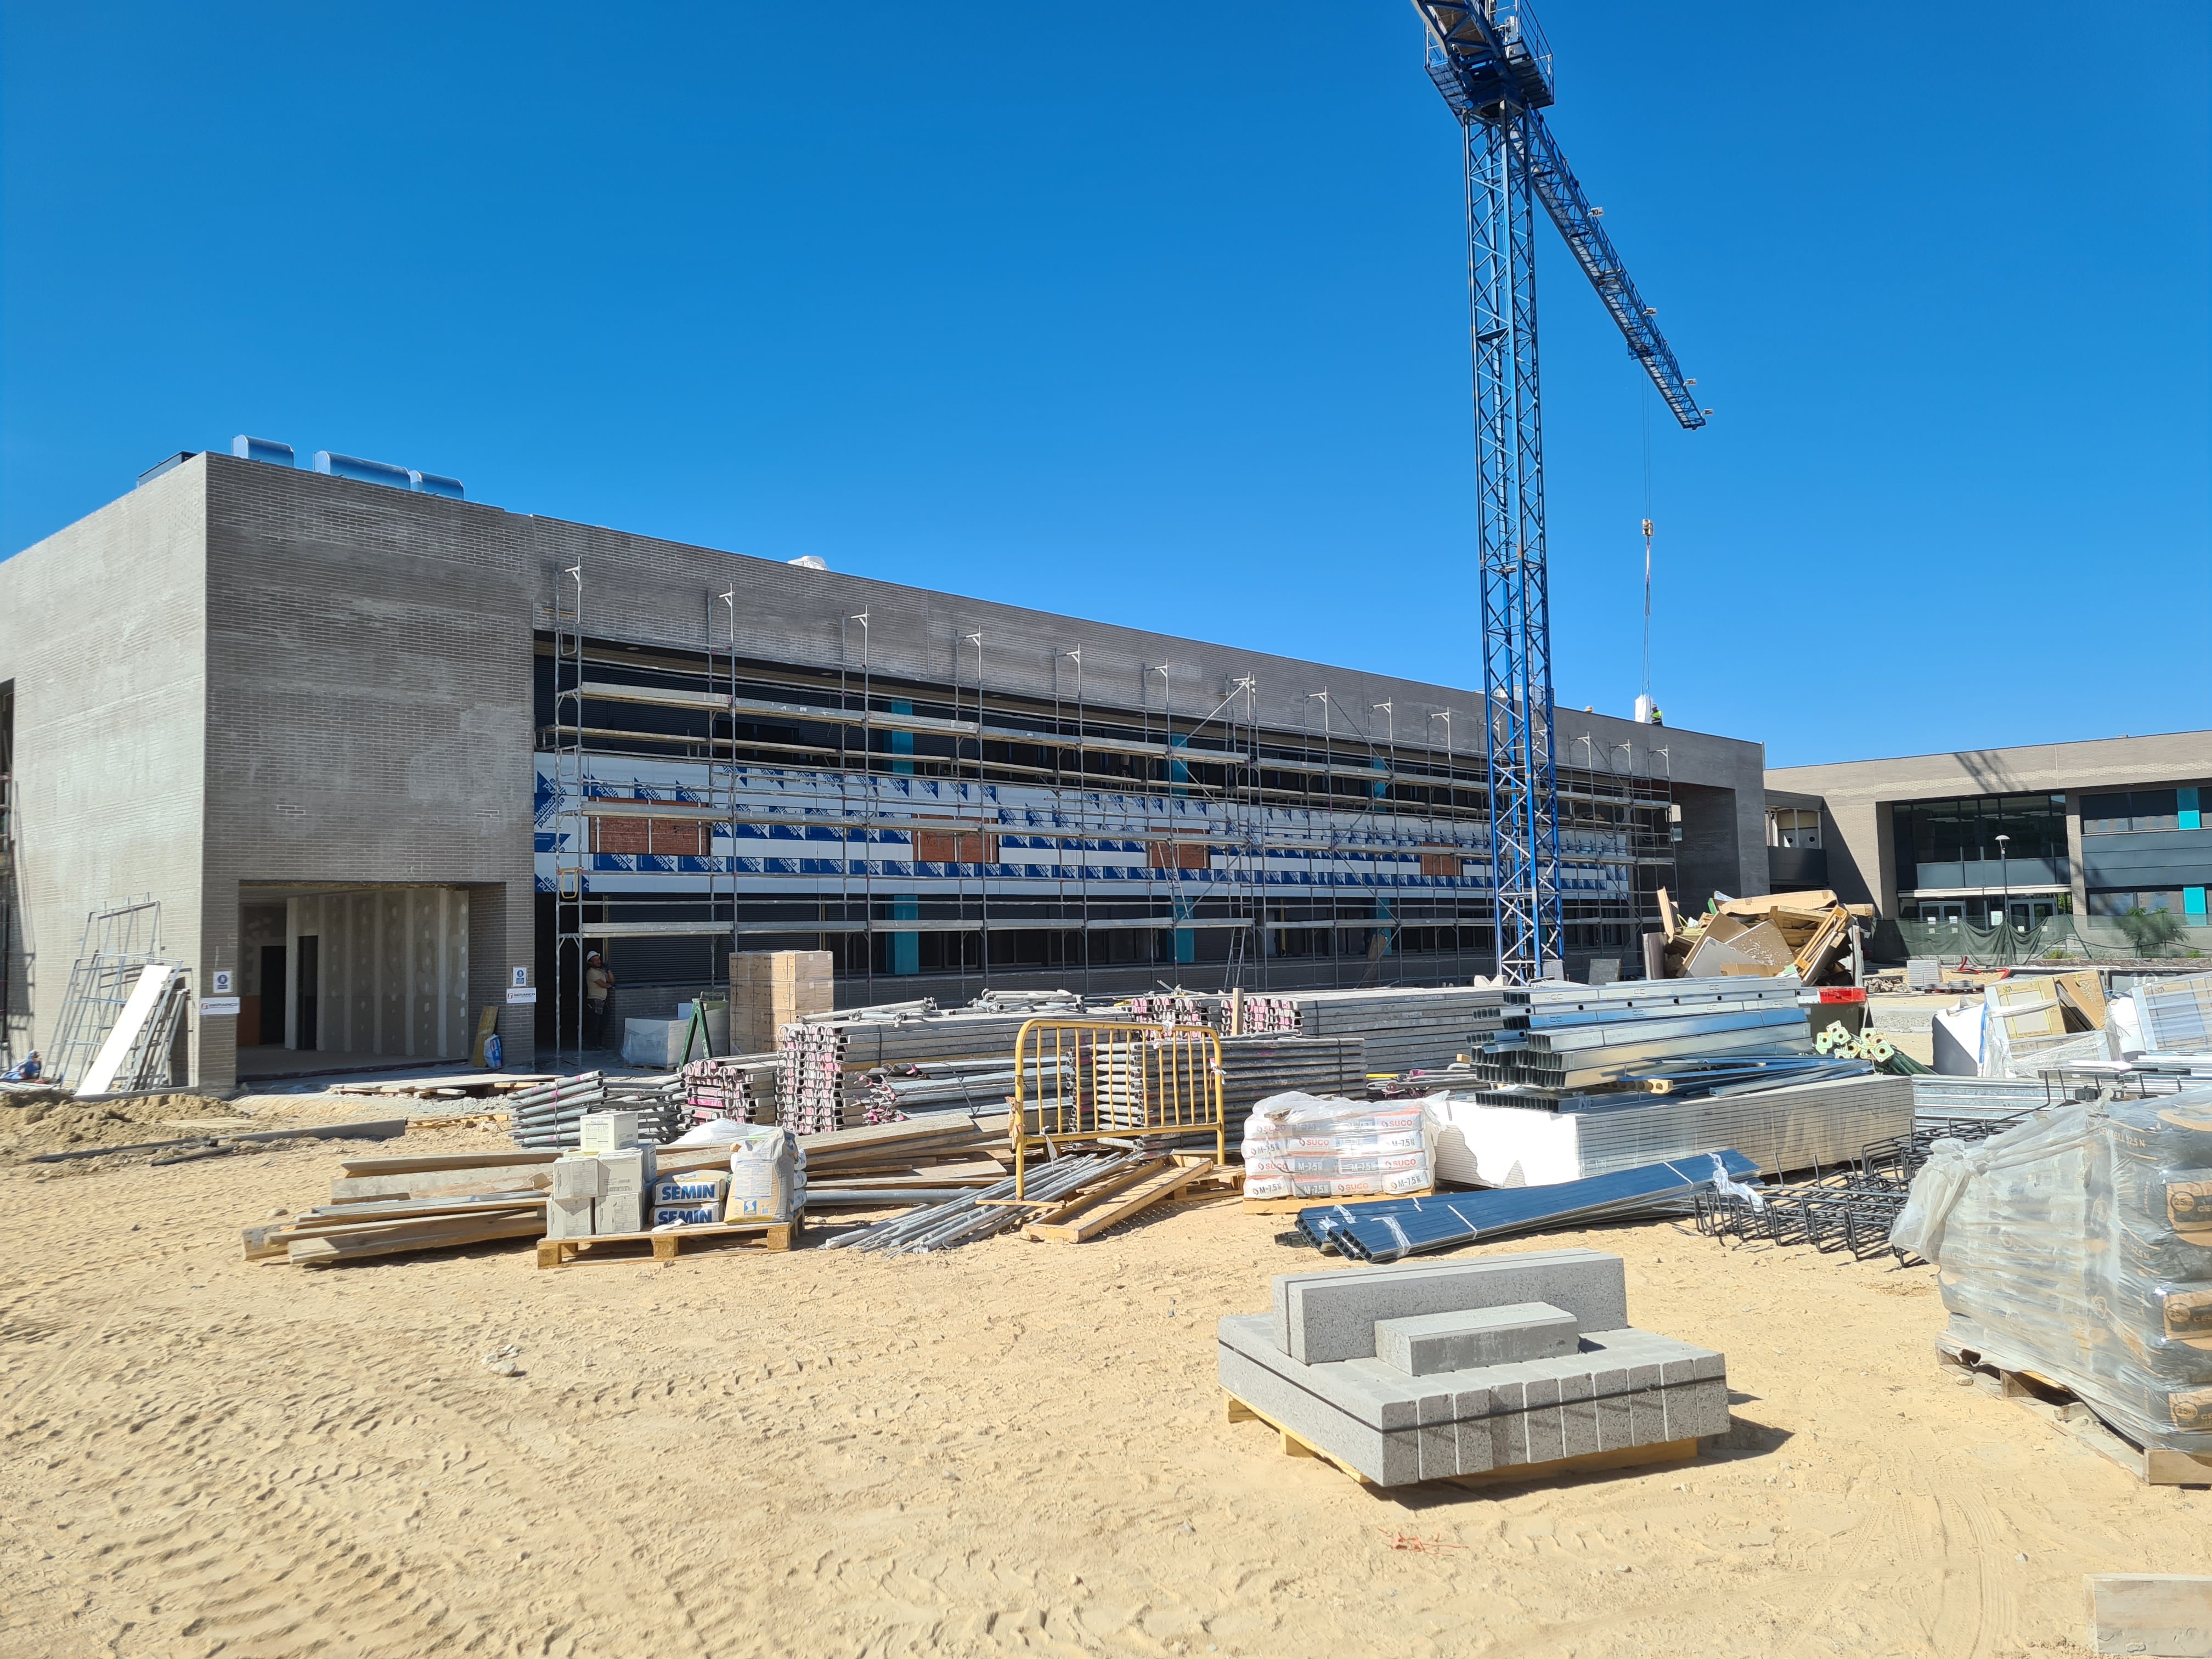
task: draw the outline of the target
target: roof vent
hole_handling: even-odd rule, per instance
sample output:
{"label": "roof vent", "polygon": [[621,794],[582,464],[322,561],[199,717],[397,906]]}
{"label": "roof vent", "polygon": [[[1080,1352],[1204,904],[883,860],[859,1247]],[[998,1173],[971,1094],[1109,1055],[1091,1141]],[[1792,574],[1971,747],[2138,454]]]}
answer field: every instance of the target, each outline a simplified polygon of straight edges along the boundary
{"label": "roof vent", "polygon": [[231,453],[234,457],[292,468],[296,466],[295,452],[289,444],[238,434],[232,441]]}
{"label": "roof vent", "polygon": [[465,499],[464,488],[460,481],[452,477],[411,470],[408,475],[415,492],[434,495],[457,500]]}
{"label": "roof vent", "polygon": [[817,556],[805,555],[787,561],[788,564],[802,568],[817,571],[827,571],[829,568],[824,561]]}
{"label": "roof vent", "polygon": [[313,470],[317,473],[353,479],[407,490],[413,487],[410,472],[406,469],[376,461],[322,451],[314,455]]}
{"label": "roof vent", "polygon": [[143,486],[192,458],[198,452],[179,452],[139,474],[137,480],[137,485]]}

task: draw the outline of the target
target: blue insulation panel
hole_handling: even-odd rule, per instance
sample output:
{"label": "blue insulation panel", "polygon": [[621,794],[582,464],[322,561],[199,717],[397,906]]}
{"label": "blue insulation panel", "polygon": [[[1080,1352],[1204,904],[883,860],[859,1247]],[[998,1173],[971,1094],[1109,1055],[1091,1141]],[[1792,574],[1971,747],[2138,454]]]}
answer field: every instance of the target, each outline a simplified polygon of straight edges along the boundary
{"label": "blue insulation panel", "polygon": [[1297,1229],[1319,1249],[1334,1248],[1347,1258],[1377,1262],[1554,1226],[1630,1218],[1685,1200],[1715,1187],[1721,1170],[1733,1181],[1749,1184],[1760,1179],[1757,1164],[1732,1149],[1559,1184],[1315,1206],[1298,1212]]}

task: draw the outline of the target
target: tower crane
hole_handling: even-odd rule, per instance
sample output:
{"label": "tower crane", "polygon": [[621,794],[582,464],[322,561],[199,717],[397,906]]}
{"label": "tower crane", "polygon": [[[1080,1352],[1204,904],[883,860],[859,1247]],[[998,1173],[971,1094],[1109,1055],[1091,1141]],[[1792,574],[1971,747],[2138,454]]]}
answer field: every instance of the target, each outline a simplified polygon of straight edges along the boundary
{"label": "tower crane", "polygon": [[1499,975],[1511,983],[1538,980],[1564,960],[1534,279],[1534,203],[1540,200],[1668,406],[1684,429],[1701,428],[1706,418],[1663,337],[1540,112],[1553,102],[1553,52],[1525,0],[1413,0],[1426,29],[1426,70],[1463,129],[1476,436],[1476,517],[1480,576],[1493,889]]}

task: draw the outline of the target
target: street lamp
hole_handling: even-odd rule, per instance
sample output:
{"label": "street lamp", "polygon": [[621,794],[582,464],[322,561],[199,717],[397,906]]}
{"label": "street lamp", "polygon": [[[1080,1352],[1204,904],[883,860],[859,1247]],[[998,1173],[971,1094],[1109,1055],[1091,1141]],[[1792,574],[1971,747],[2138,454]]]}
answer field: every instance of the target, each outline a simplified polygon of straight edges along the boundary
{"label": "street lamp", "polygon": [[2005,923],[2008,945],[2007,959],[2010,957],[2009,946],[2012,932],[2012,927],[2009,909],[2008,866],[2008,860],[2009,836],[2001,833],[1995,836],[2000,853],[2001,880],[2001,901]]}

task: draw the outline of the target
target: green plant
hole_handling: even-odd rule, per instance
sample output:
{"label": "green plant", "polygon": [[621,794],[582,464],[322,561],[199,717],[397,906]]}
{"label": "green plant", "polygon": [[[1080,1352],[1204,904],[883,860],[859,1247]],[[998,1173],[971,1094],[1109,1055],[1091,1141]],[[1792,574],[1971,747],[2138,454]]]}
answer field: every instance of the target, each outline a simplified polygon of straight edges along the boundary
{"label": "green plant", "polygon": [[2117,919],[2118,927],[2127,936],[2138,956],[2151,956],[2166,945],[2181,938],[2184,930],[2181,922],[2166,908],[2147,912],[2138,904]]}

